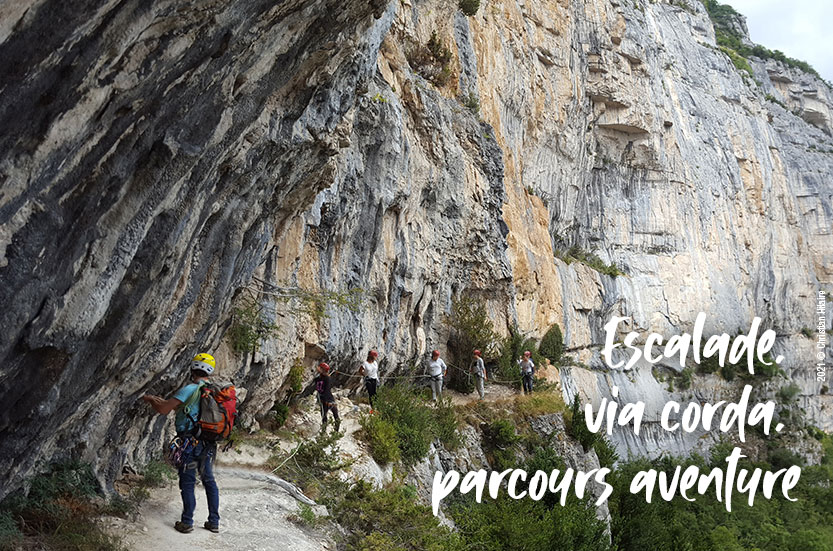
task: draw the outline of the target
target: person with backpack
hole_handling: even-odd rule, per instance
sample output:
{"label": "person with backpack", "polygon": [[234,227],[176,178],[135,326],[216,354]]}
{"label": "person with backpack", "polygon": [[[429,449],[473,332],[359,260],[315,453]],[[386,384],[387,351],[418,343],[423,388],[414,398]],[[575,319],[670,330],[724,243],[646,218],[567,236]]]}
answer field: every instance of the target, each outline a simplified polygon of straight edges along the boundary
{"label": "person with backpack", "polygon": [[327,363],[321,362],[318,366],[318,376],[313,379],[318,396],[322,417],[321,432],[325,431],[328,421],[328,412],[332,410],[334,421],[334,431],[338,432],[340,425],[340,419],[336,403],[331,388],[330,367]]}
{"label": "person with backpack", "polygon": [[168,415],[171,411],[175,411],[176,442],[180,443],[178,461],[179,484],[183,506],[182,518],[174,524],[174,528],[181,533],[189,533],[193,531],[193,516],[196,505],[194,490],[198,473],[206,492],[209,512],[208,520],[203,524],[204,528],[215,533],[219,532],[219,491],[214,477],[213,466],[217,450],[216,441],[208,438],[201,438],[201,415],[200,411],[204,388],[208,385],[210,377],[215,370],[216,362],[212,356],[202,352],[194,357],[191,364],[190,380],[167,400],[155,395],[146,395],[142,397],[158,414]]}
{"label": "person with backpack", "polygon": [[444,376],[447,374],[447,367],[443,360],[441,359],[439,350],[432,350],[431,361],[430,361],[427,368],[427,372],[432,392],[432,399],[435,403],[441,397]]}
{"label": "person with backpack", "polygon": [[485,383],[487,380],[487,375],[484,363],[482,359],[480,350],[473,350],[473,362],[471,370],[475,377],[475,383],[481,400],[483,400],[485,395]]}
{"label": "person with backpack", "polygon": [[522,389],[523,393],[532,393],[533,379],[535,368],[534,364],[531,358],[531,352],[527,350],[524,353],[523,358],[518,360],[518,365],[519,365],[522,378]]}
{"label": "person with backpack", "polygon": [[378,353],[374,350],[370,350],[366,360],[359,369],[359,375],[364,377],[365,387],[368,393],[371,410],[370,413],[374,413],[374,397],[376,397],[379,380],[379,369],[377,361]]}

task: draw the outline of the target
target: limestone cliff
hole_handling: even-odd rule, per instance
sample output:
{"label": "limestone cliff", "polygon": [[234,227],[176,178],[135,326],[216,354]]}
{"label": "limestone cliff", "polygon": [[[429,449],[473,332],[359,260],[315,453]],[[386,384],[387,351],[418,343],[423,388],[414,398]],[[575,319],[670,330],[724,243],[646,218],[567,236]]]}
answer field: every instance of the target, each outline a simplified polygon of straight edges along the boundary
{"label": "limestone cliff", "polygon": [[[537,336],[557,322],[584,364],[560,373],[568,400],[577,391],[597,400],[617,384],[627,398],[663,403],[667,392],[644,366],[629,374],[607,372],[596,357],[604,323],[612,315],[633,316],[635,329],[674,333],[688,328],[700,310],[709,313],[708,331],[741,331],[756,314],[777,331],[785,369],[802,384],[803,407],[829,430],[831,404],[810,368],[814,343],[799,332],[814,324],[815,291],[833,286],[833,150],[830,88],[814,77],[775,62],[751,59],[752,75],[743,74],[716,45],[712,24],[699,1],[541,0],[482,2],[477,15],[466,18],[453,1],[123,2],[68,6],[47,0],[29,0],[0,8],[0,243],[0,399],[6,406],[0,419],[0,469],[8,473],[1,495],[50,458],[72,455],[95,463],[105,483],[157,450],[169,427],[136,402],[143,392],[169,393],[184,376],[188,357],[200,350],[216,350],[222,374],[248,389],[242,422],[252,424],[271,407],[296,356],[311,362],[325,354],[346,371],[371,347],[382,350],[384,374],[406,367],[448,339],[442,318],[459,293],[482,298],[501,330],[515,324]],[[254,290],[279,332],[252,355],[235,354],[223,337],[242,289]],[[326,318],[309,317],[274,297],[274,291],[294,288],[337,291],[360,288],[366,300],[360,311],[331,308]],[[652,433],[639,441],[618,441],[619,446],[638,453],[686,450],[695,444]],[[616,278],[563,258],[570,247],[593,252],[625,273]],[[719,383],[705,381],[694,387],[700,399],[720,390]]]}

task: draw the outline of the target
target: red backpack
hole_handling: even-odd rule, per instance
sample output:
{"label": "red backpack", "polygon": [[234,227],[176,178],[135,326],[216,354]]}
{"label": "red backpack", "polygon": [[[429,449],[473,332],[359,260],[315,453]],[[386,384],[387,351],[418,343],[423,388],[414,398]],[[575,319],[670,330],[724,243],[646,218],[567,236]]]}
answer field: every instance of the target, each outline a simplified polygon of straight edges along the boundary
{"label": "red backpack", "polygon": [[199,438],[208,441],[218,441],[228,438],[232,430],[237,414],[237,407],[236,388],[230,383],[219,384],[207,384],[201,388],[199,426]]}

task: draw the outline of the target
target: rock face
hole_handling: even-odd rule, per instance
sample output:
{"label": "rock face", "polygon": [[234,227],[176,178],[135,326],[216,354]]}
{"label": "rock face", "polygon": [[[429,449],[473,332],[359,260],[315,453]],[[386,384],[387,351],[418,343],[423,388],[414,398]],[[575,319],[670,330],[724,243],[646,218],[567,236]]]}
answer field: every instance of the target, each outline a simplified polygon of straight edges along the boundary
{"label": "rock face", "polygon": [[[370,347],[382,351],[382,373],[405,373],[433,347],[445,348],[448,332],[442,320],[456,295],[483,299],[501,331],[514,324],[538,337],[554,322],[591,370],[576,367],[561,373],[566,395],[580,391],[596,401],[621,382],[628,398],[664,402],[663,388],[644,365],[631,374],[609,373],[597,360],[604,322],[613,314],[633,317],[632,329],[672,334],[689,328],[699,310],[708,313],[708,332],[744,330],[756,314],[779,333],[784,369],[802,384],[802,405],[829,430],[831,401],[812,370],[814,343],[799,332],[815,325],[816,290],[833,286],[831,92],[823,82],[772,61],[751,60],[755,78],[742,75],[715,46],[713,28],[700,3],[541,0],[484,2],[476,16],[466,18],[447,0],[251,2],[124,2],[67,9],[55,1],[23,2],[0,9],[0,120],[5,130],[0,138],[0,398],[0,469],[7,474],[2,495],[45,461],[71,455],[94,463],[105,483],[117,477],[124,463],[140,463],[156,450],[171,427],[137,401],[144,392],[168,393],[180,383],[195,351],[216,350],[221,374],[248,388],[242,422],[251,425],[270,408],[296,357],[311,364],[325,355],[342,371],[351,371]],[[279,332],[252,354],[236,354],[223,338],[234,306],[244,294],[252,291]],[[276,294],[290,287],[320,292],[359,289],[366,300],[358,312],[330,305],[324,318],[304,314]],[[593,252],[626,273],[615,278],[562,258],[570,246]],[[684,451],[692,444],[654,433],[637,442],[617,441],[621,448],[647,454],[662,448]]]}

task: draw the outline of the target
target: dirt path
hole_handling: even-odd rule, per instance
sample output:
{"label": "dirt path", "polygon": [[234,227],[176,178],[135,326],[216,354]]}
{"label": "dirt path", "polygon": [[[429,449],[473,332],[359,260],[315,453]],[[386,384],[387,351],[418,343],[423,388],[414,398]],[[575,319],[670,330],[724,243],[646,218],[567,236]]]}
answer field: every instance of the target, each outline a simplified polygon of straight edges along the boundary
{"label": "dirt path", "polygon": [[[205,496],[201,486],[196,487],[197,504],[194,533],[182,534],[174,530],[173,523],[180,518],[182,504],[176,482],[165,488],[155,489],[149,499],[143,503],[136,521],[109,519],[113,532],[121,535],[128,549],[169,551],[214,550],[266,551],[288,549],[303,551],[334,550],[335,545],[331,538],[322,532],[299,525],[289,519],[289,515],[297,515],[300,509],[300,502],[278,483],[276,478],[262,472],[218,466],[214,472],[221,490],[221,533],[215,534],[201,528],[208,515]],[[313,509],[317,515],[326,515],[326,508],[316,505]]]}
{"label": "dirt path", "polygon": [[[220,493],[221,532],[215,535],[201,527],[207,516],[206,497],[200,484],[196,487],[197,506],[195,514],[195,530],[190,534],[181,534],[174,530],[173,523],[180,518],[182,504],[176,480],[166,487],[153,489],[150,498],[143,503],[135,520],[109,518],[105,521],[113,533],[121,536],[128,549],[135,551],[165,551],[214,550],[265,551],[289,549],[293,551],[334,550],[336,546],[326,529],[313,529],[290,519],[298,514],[304,497],[296,498],[283,482],[262,467],[271,455],[279,450],[287,454],[297,446],[297,440],[272,438],[266,442],[241,444],[235,451],[220,454],[215,471]],[[356,433],[360,429],[359,418],[370,410],[366,404],[356,405],[341,393],[337,393],[337,400],[342,419],[343,438],[339,442],[341,453],[352,460],[352,466],[342,474],[347,479],[363,479],[381,486],[393,479],[392,466],[382,468],[371,459],[365,444]],[[314,438],[320,428],[320,415],[313,397],[306,397],[284,427],[300,439]],[[491,402],[510,398],[518,394],[516,390],[497,384],[487,385],[485,400]],[[465,395],[446,389],[443,393],[450,396],[454,404],[466,406],[479,400],[477,393]],[[327,515],[326,507],[312,505],[317,516]]]}

